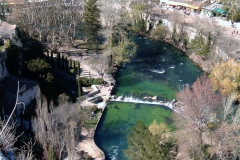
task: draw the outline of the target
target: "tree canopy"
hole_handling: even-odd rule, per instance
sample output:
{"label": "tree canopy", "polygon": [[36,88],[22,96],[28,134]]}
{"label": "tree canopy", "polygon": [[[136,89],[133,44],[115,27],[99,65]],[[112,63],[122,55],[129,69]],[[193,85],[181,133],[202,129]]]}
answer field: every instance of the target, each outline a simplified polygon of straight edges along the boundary
{"label": "tree canopy", "polygon": [[115,63],[115,64],[120,65],[123,63],[127,63],[130,62],[131,58],[133,58],[135,55],[137,47],[135,43],[130,40],[126,35],[122,35],[124,36],[120,37],[119,41],[113,45],[113,47],[111,51],[112,57],[113,55],[113,59]]}
{"label": "tree canopy", "polygon": [[29,61],[27,66],[28,70],[29,70],[34,74],[40,78],[49,82],[51,82],[53,80],[53,76],[50,71],[51,66],[43,59],[37,58],[38,59],[33,59]]}
{"label": "tree canopy", "polygon": [[239,88],[240,68],[240,63],[233,59],[231,59],[226,62],[222,62],[216,65],[215,66],[210,75],[210,79],[212,80],[216,87],[218,87],[223,94],[228,94],[232,92],[236,92]]}
{"label": "tree canopy", "polygon": [[100,10],[98,8],[97,3],[96,5],[97,0],[88,0],[85,6],[84,7],[84,13],[83,17],[85,25],[84,27],[85,33],[86,38],[91,41],[92,41],[96,40],[98,32],[101,27],[100,18]]}
{"label": "tree canopy", "polygon": [[[156,127],[157,125],[155,120],[151,127],[150,126],[151,132],[148,128],[142,121],[138,121],[135,127],[134,125],[127,137],[128,141],[128,149],[124,151],[125,154],[129,160],[144,160],[148,159],[157,160],[164,160],[175,159],[178,153],[178,146],[176,145],[174,140],[170,137],[168,138],[162,134],[166,129],[166,127]],[[162,128],[163,130],[158,133],[155,132],[153,128],[158,128],[158,129]],[[151,134],[153,130],[155,135]]]}

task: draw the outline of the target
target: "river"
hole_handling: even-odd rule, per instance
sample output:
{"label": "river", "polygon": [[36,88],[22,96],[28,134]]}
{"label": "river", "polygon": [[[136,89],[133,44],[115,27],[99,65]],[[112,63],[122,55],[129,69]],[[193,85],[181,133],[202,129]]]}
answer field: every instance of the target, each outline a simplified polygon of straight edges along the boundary
{"label": "river", "polygon": [[142,120],[147,125],[152,123],[155,118],[158,123],[166,123],[172,131],[176,129],[172,124],[172,110],[167,107],[162,105],[142,104],[140,100],[144,97],[151,97],[156,96],[159,101],[167,101],[175,99],[175,93],[186,84],[191,85],[203,72],[191,61],[178,50],[168,44],[155,41],[142,36],[136,36],[134,40],[138,46],[137,50],[136,57],[131,60],[131,62],[120,68],[116,78],[117,82],[113,94],[117,96],[122,96],[126,99],[134,99],[133,103],[115,102],[111,102],[107,107],[100,121],[95,134],[95,142],[104,152],[107,160],[123,160],[127,159],[124,155],[124,150],[127,149],[127,134],[129,133],[131,126],[135,125],[138,120]]}

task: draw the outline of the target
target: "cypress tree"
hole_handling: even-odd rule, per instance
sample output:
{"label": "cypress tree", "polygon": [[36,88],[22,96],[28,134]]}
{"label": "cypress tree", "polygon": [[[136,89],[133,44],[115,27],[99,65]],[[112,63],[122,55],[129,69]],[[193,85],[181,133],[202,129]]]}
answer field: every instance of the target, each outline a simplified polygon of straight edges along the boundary
{"label": "cypress tree", "polygon": [[65,59],[65,71],[67,72],[69,67],[68,64],[68,60],[66,56]]}
{"label": "cypress tree", "polygon": [[61,66],[63,70],[65,69],[64,66],[65,68],[64,63],[65,58],[62,54],[61,61]]}
{"label": "cypress tree", "polygon": [[53,58],[53,51],[51,51],[50,55],[51,53],[51,65],[53,66],[54,65],[53,61],[54,63]]}
{"label": "cypress tree", "polygon": [[96,3],[98,1],[96,0],[89,0],[86,3],[85,7],[84,5],[84,13],[83,17],[85,25],[84,26],[85,35],[87,39],[91,42],[95,41],[97,46],[97,53],[98,51],[98,32],[101,28],[101,24],[99,20],[100,18],[100,11]]}
{"label": "cypress tree", "polygon": [[74,60],[73,63],[74,74],[76,74],[76,62]]}
{"label": "cypress tree", "polygon": [[72,66],[72,59],[70,59],[69,66],[69,72],[71,70]]}
{"label": "cypress tree", "polygon": [[60,53],[57,53],[57,67],[60,68]]}
{"label": "cypress tree", "polygon": [[50,51],[46,50],[47,54],[47,59],[51,58],[49,56],[49,52]]}
{"label": "cypress tree", "polygon": [[80,62],[78,62],[78,76],[80,76]]}
{"label": "cypress tree", "polygon": [[80,98],[82,94],[81,80],[80,77],[77,81],[78,81],[78,92]]}

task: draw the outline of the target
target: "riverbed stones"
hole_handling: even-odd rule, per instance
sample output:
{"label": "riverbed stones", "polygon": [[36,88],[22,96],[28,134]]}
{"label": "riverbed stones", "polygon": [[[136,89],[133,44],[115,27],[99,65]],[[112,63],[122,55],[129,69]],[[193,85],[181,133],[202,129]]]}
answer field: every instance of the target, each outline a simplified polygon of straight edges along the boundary
{"label": "riverbed stones", "polygon": [[153,96],[152,99],[152,100],[156,101],[157,100],[157,96]]}

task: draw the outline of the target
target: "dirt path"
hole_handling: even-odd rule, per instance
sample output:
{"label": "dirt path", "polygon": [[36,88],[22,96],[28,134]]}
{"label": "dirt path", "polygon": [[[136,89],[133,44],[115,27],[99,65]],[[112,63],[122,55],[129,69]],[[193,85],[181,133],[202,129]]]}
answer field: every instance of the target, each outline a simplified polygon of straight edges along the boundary
{"label": "dirt path", "polygon": [[94,132],[92,129],[90,132],[85,128],[82,127],[81,135],[81,139],[82,139],[80,143],[79,142],[76,148],[76,149],[80,151],[81,150],[82,150],[88,153],[88,155],[95,159],[96,160],[103,160],[105,159],[105,155],[104,154],[96,145],[94,141],[93,134],[94,136]]}

